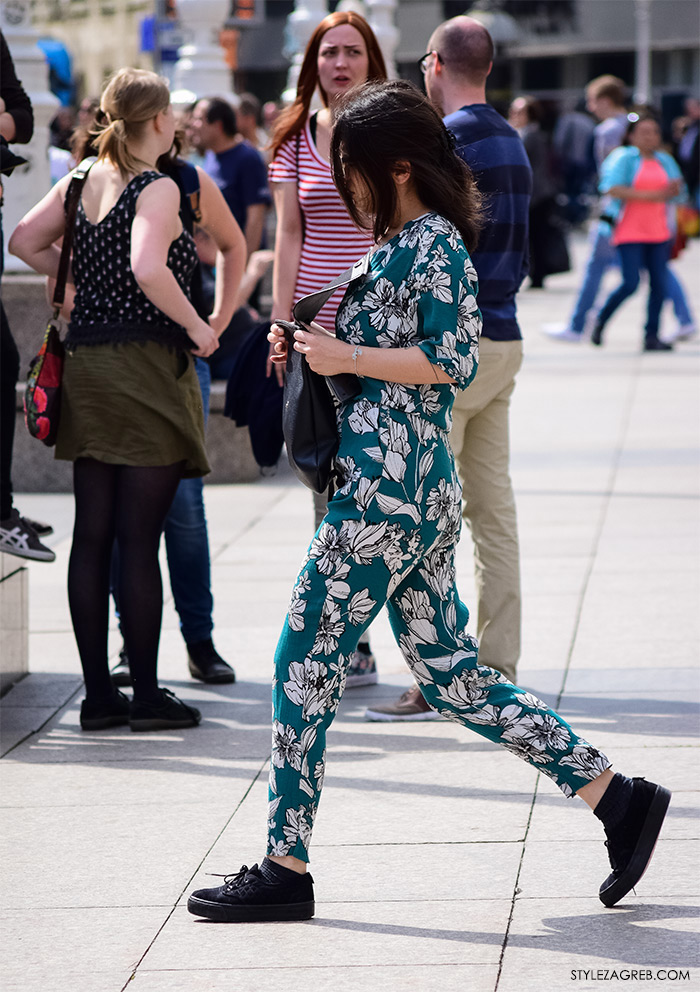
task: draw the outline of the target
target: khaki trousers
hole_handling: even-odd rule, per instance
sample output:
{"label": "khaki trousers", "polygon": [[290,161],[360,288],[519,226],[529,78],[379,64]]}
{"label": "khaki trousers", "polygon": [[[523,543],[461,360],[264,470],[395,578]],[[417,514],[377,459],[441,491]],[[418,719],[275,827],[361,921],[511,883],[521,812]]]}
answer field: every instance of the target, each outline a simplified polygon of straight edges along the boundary
{"label": "khaki trousers", "polygon": [[482,337],[479,346],[479,367],[476,377],[467,389],[458,392],[453,409],[453,424],[450,439],[463,489],[463,517],[469,527],[474,544],[477,597],[477,635],[479,642],[479,663],[496,669],[516,683],[516,667],[520,655],[521,605],[519,550],[516,510],[509,470],[509,404],[522,358],[522,341],[501,342]]}

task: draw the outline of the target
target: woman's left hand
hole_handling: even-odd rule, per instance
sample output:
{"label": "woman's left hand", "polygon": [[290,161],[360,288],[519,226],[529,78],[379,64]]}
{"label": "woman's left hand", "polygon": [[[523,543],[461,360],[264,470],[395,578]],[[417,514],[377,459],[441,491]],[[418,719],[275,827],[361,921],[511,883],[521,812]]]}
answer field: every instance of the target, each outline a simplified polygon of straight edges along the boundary
{"label": "woman's left hand", "polygon": [[339,340],[320,325],[312,321],[311,326],[295,331],[295,350],[305,355],[308,362],[313,371],[323,375],[331,375],[352,370],[352,345]]}

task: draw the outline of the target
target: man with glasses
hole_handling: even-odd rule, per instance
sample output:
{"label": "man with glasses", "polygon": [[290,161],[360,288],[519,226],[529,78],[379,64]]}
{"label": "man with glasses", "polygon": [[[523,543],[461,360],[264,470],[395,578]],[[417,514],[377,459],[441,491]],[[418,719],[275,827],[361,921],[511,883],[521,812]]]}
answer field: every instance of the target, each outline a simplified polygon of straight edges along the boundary
{"label": "man with glasses", "polygon": [[[484,198],[485,225],[473,258],[479,280],[478,301],[483,318],[478,374],[467,390],[458,392],[453,409],[453,426],[450,438],[463,487],[463,514],[474,540],[478,608],[476,632],[480,642],[479,661],[498,670],[515,683],[520,647],[521,594],[516,510],[509,472],[509,404],[522,358],[522,338],[517,321],[515,297],[527,270],[528,215],[533,173],[518,133],[486,102],[485,84],[492,67],[494,46],[488,31],[474,18],[459,16],[440,24],[430,39],[427,52],[420,61],[428,96],[443,115],[446,126],[455,135],[458,152],[467,163]],[[384,721],[435,719],[440,716],[428,706],[416,684],[391,705],[370,707],[366,712],[366,719]]]}

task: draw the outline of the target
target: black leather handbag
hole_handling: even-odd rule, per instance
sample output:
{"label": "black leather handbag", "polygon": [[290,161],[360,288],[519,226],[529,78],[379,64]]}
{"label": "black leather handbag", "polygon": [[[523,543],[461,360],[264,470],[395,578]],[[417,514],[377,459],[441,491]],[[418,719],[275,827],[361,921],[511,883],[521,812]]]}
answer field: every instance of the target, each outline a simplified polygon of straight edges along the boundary
{"label": "black leather handbag", "polygon": [[342,405],[360,394],[359,378],[350,372],[325,377],[312,370],[304,355],[294,349],[294,330],[312,322],[324,304],[337,289],[354,281],[368,271],[369,258],[369,253],[324,288],[299,300],[293,309],[294,323],[278,320],[273,321],[285,329],[287,337],[287,358],[283,400],[283,432],[290,464],[299,479],[309,488],[319,494],[327,489],[332,478],[334,461],[339,445],[335,404],[332,396]]}

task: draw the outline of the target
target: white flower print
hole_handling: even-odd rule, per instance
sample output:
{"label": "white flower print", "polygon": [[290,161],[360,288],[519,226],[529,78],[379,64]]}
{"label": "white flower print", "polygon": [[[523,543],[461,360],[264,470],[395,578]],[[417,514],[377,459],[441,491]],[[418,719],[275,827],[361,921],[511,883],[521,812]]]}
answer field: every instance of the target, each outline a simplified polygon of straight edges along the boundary
{"label": "white flower print", "polygon": [[427,416],[438,414],[442,409],[444,402],[440,389],[429,384],[421,384],[418,388],[421,399],[421,405],[423,410]]}
{"label": "white flower print", "polygon": [[310,589],[310,578],[305,572],[299,580],[293,590],[292,597],[288,611],[288,623],[291,629],[298,633],[306,627],[303,614],[308,603],[302,598],[302,594],[306,592]]}
{"label": "white flower print", "polygon": [[346,600],[349,596],[351,591],[351,587],[347,582],[334,578],[326,580],[326,587],[328,592],[328,596],[334,599]]}
{"label": "white flower print", "polygon": [[408,589],[401,599],[399,605],[408,629],[418,642],[429,644],[438,642],[438,637],[436,629],[432,621],[435,615],[435,610],[431,604],[427,592],[423,590]]}
{"label": "white flower print", "polygon": [[566,750],[571,740],[571,736],[568,730],[557,720],[553,714],[526,713],[513,728],[505,731],[502,737],[503,741],[525,740],[529,744],[542,750]]}
{"label": "white flower print", "polygon": [[453,303],[453,295],[451,287],[452,277],[449,271],[439,272],[431,272],[430,285],[430,291],[435,298],[444,303],[449,304]]}
{"label": "white flower print", "polygon": [[354,403],[352,410],[347,419],[348,424],[353,433],[358,434],[372,433],[376,432],[378,428],[379,406],[370,402],[365,398],[361,398]]}
{"label": "white flower print", "polygon": [[370,597],[368,587],[354,594],[350,601],[348,609],[348,620],[355,626],[365,623],[368,619],[373,609],[376,605],[376,601]]}
{"label": "white flower print", "polygon": [[392,282],[384,277],[380,277],[376,282],[373,289],[366,293],[364,300],[364,308],[369,314],[370,322],[374,328],[380,327],[394,332],[399,329],[403,320],[405,313],[400,296]]}
{"label": "white flower print", "polygon": [[292,845],[276,839],[271,836],[269,841],[270,853],[273,857],[282,857],[288,855]]}
{"label": "white flower print", "polygon": [[611,763],[604,754],[580,738],[579,743],[575,745],[571,753],[559,759],[559,764],[571,767],[579,777],[589,780],[593,780],[609,767]]}
{"label": "white flower print", "polygon": [[391,523],[387,530],[387,538],[383,552],[383,558],[387,567],[392,574],[401,569],[404,563],[411,560],[412,556],[408,549],[404,551],[403,546],[406,539],[406,532],[396,523]]}
{"label": "white flower print", "polygon": [[294,729],[291,725],[285,725],[274,719],[273,727],[272,760],[275,766],[282,768],[286,763],[296,770],[300,770],[301,766],[302,753],[301,746]]}
{"label": "white flower print", "polygon": [[488,726],[500,727],[508,729],[516,725],[523,711],[521,707],[512,704],[502,708],[487,704],[476,710],[472,713],[465,715],[465,719],[470,722]]}
{"label": "white flower print", "polygon": [[483,676],[481,668],[466,669],[453,678],[449,685],[445,686],[439,685],[438,690],[441,702],[451,704],[458,709],[473,708],[487,699],[487,694],[484,690],[493,683],[490,676]]}
{"label": "white flower print", "polygon": [[351,455],[347,458],[337,458],[335,463],[339,478],[343,480],[343,486],[338,488],[338,492],[342,495],[347,495],[350,491],[354,483],[358,481],[362,475],[362,471],[360,467],[356,465],[355,460]]}
{"label": "white flower print", "polygon": [[326,655],[332,654],[338,648],[338,639],[345,630],[345,623],[342,621],[340,607],[328,597],[324,603],[315,639],[311,654],[322,653]]}
{"label": "white flower print", "polygon": [[362,520],[358,521],[350,521],[343,525],[343,531],[347,530],[349,550],[356,564],[369,565],[376,558],[382,555],[387,543],[387,532],[388,522],[384,521],[379,524],[368,524]]}
{"label": "white flower print", "polygon": [[380,485],[380,479],[371,480],[364,476],[358,481],[354,496],[355,502],[358,508],[363,511],[366,511],[371,503]]}
{"label": "white flower print", "polygon": [[431,552],[425,557],[421,566],[419,572],[434,593],[442,600],[446,600],[455,580],[455,570],[453,560],[453,555],[450,549],[439,549]]}
{"label": "white flower print", "polygon": [[389,419],[388,426],[380,428],[379,433],[380,443],[385,451],[384,462],[382,472],[382,476],[396,482],[402,482],[405,474],[407,465],[406,458],[411,451],[411,446],[406,425]]}
{"label": "white flower print", "polygon": [[347,533],[344,525],[339,533],[332,524],[324,522],[316,536],[313,540],[309,552],[309,559],[316,559],[316,568],[323,574],[331,574],[339,561],[348,551]]}
{"label": "white flower print", "polygon": [[444,530],[455,517],[455,512],[459,513],[459,495],[455,490],[454,485],[449,485],[445,478],[440,478],[437,487],[430,490],[426,502],[427,506],[426,513],[427,520],[438,520],[438,530]]}
{"label": "white flower print", "polygon": [[397,383],[386,383],[381,391],[381,399],[382,405],[400,410],[405,413],[410,413],[415,411],[415,402],[408,389],[404,385]]}
{"label": "white flower print", "polygon": [[507,740],[502,737],[500,742],[502,746],[515,755],[527,761],[540,764],[547,763],[552,760],[551,755],[543,751],[530,741],[522,737],[517,737]]}
{"label": "white flower print", "polygon": [[409,413],[407,416],[413,432],[416,436],[421,444],[425,445],[426,443],[435,439],[436,435],[436,428],[433,423],[421,415],[416,413]]}
{"label": "white flower print", "polygon": [[293,703],[302,707],[302,718],[305,722],[309,722],[309,717],[323,714],[330,708],[333,701],[333,695],[337,685],[333,679],[328,679],[326,665],[322,662],[307,657],[303,662],[291,662],[289,666],[289,681],[283,683],[284,692]]}
{"label": "white flower print", "polygon": [[308,810],[306,806],[300,805],[298,809],[288,809],[286,812],[287,825],[283,827],[283,832],[286,840],[292,848],[295,844],[300,839],[304,847],[308,849],[311,834],[312,824],[307,818]]}

